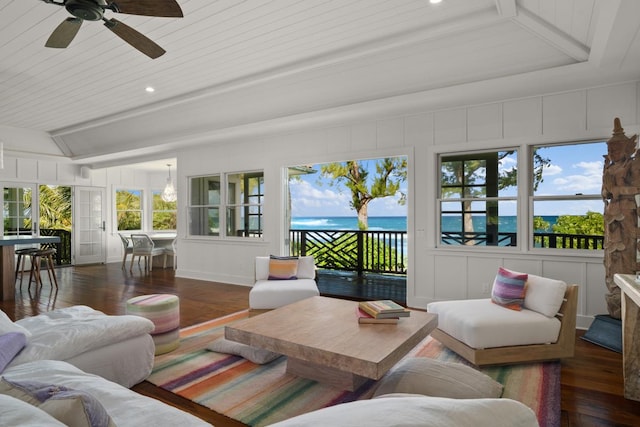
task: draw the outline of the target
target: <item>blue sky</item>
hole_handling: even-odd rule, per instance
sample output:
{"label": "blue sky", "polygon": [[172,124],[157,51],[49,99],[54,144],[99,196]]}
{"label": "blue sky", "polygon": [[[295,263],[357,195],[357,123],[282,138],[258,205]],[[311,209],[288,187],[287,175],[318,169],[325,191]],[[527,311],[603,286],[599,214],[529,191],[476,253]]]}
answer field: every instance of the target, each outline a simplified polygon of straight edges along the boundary
{"label": "blue sky", "polygon": [[[356,216],[356,211],[349,206],[351,199],[350,191],[343,186],[331,186],[331,180],[320,179],[320,165],[313,165],[313,169],[319,172],[315,174],[303,175],[299,181],[292,181],[290,185],[292,204],[292,217],[298,217]],[[399,195],[395,197],[388,197],[374,200],[369,204],[368,213],[370,217],[381,216],[406,216],[407,208],[398,204]],[[370,169],[369,176],[375,176],[375,160],[365,160],[360,163]],[[401,185],[401,192],[407,192],[407,182]]]}
{"label": "blue sky", "polygon": [[[557,146],[540,150],[540,154],[551,159],[551,164],[545,168],[543,175],[544,179],[538,188],[536,195],[573,195],[577,193],[600,195],[602,180],[603,156],[606,152],[606,142],[595,144],[584,144],[568,146]],[[320,165],[312,165],[319,172],[311,175],[302,175],[301,180],[292,182],[290,187],[292,199],[292,216],[297,217],[356,216],[355,210],[349,208],[350,196],[349,190],[343,187],[331,186],[329,180],[319,178]],[[549,202],[536,204],[534,215],[539,216],[547,215],[570,214],[581,215],[589,210],[603,212],[603,202],[598,199],[593,201]],[[406,216],[406,206],[402,206],[397,203],[399,196],[373,200],[369,206],[369,216]],[[515,215],[515,202],[501,204],[501,215]],[[510,168],[515,166],[515,159],[506,158],[501,167]],[[375,160],[362,161],[371,168],[369,176],[375,175]],[[402,185],[402,192],[407,192],[407,182]],[[513,195],[515,190],[507,190],[504,194]]]}

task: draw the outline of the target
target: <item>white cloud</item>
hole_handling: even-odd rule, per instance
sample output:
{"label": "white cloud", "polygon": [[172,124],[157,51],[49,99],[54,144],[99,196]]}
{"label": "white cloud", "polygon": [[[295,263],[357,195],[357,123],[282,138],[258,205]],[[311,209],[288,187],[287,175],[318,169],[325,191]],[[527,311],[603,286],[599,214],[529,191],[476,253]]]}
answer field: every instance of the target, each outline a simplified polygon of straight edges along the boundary
{"label": "white cloud", "polygon": [[552,164],[550,165],[544,166],[544,176],[552,176],[556,175],[561,174],[563,170],[560,166]]}
{"label": "white cloud", "polygon": [[303,181],[295,181],[290,184],[292,207],[292,216],[339,216],[352,214],[355,212],[349,206],[350,196],[344,192],[337,192],[330,188],[318,188],[307,182]]}
{"label": "white cloud", "polygon": [[603,168],[603,161],[595,161],[591,162],[580,162],[572,166],[575,168],[582,169],[585,171],[585,174],[602,176]]}

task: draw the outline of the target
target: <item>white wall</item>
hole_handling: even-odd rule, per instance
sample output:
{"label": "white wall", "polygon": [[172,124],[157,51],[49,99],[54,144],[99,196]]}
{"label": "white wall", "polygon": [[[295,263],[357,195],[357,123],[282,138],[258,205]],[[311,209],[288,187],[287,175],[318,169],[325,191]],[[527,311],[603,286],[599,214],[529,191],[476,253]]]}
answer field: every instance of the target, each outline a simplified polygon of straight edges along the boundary
{"label": "white wall", "polygon": [[[313,119],[306,131],[249,138],[185,149],[178,153],[176,184],[178,188],[178,276],[245,285],[253,284],[253,258],[257,255],[283,253],[286,230],[282,220],[285,193],[280,183],[284,168],[291,165],[399,155],[408,155],[410,173],[408,177],[409,192],[408,207],[409,258],[407,303],[411,306],[423,308],[432,300],[486,297],[482,286],[492,281],[498,266],[556,278],[580,285],[578,326],[587,327],[595,314],[606,313],[603,258],[602,253],[552,254],[525,248],[437,248],[437,207],[435,202],[438,177],[436,167],[438,155],[443,152],[520,146],[523,151],[533,144],[601,139],[608,139],[612,132],[614,117],[620,117],[628,136],[640,131],[640,81],[614,85],[437,111],[417,111],[402,116],[386,117],[379,115],[367,120],[313,128]],[[186,186],[187,176],[243,171],[262,168],[265,174],[265,214],[264,239],[223,241],[203,238],[187,238]],[[79,165],[55,155],[33,156],[10,151],[5,153],[4,169],[0,169],[0,181],[105,187],[107,196],[108,216],[113,217],[113,190],[119,186],[149,189],[164,187],[165,174],[148,175],[131,167],[117,167],[91,171],[90,178],[82,178]],[[112,221],[108,221],[108,262],[121,262],[122,249]],[[521,236],[528,236],[525,210],[520,221]],[[520,164],[521,178],[527,175],[528,165]],[[21,134],[28,141],[32,136]]]}
{"label": "white wall", "polygon": [[[179,232],[178,276],[246,285],[253,284],[253,258],[257,255],[281,253],[284,246],[282,238],[286,233],[282,220],[285,195],[280,183],[284,167],[293,165],[407,154],[410,168],[408,209],[409,261],[407,302],[409,306],[424,308],[431,300],[488,297],[482,286],[492,282],[498,266],[556,278],[580,285],[578,326],[587,327],[595,314],[606,313],[603,258],[601,253],[564,253],[560,255],[542,251],[530,250],[524,245],[518,248],[436,248],[437,234],[436,226],[437,208],[435,201],[438,178],[436,167],[438,154],[443,152],[519,146],[524,153],[533,144],[601,139],[608,139],[612,133],[614,117],[620,117],[628,136],[640,130],[640,83],[632,82],[615,85],[431,112],[422,112],[396,117],[375,117],[369,120],[280,135],[218,143],[182,151],[178,154]],[[245,239],[226,241],[186,237],[185,195],[187,176],[240,171],[263,168],[265,174],[264,239],[259,241]],[[521,176],[526,176],[527,165],[521,164]],[[526,218],[521,218],[521,227],[527,227]],[[520,236],[528,236],[526,229],[521,229]]]}

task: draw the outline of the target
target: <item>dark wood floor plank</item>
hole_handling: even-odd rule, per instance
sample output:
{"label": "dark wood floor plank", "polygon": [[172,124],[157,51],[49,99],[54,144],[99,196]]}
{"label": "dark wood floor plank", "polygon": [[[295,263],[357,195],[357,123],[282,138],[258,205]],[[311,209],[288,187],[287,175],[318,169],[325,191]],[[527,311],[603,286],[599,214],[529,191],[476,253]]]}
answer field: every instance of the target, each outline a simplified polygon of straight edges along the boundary
{"label": "dark wood floor plank", "polygon": [[[124,314],[127,300],[135,296],[154,293],[171,293],[180,296],[181,328],[248,308],[249,287],[189,279],[176,278],[172,269],[155,269],[149,275],[134,267],[133,272],[120,269],[120,263],[113,264],[61,268],[57,270],[60,287],[58,293],[52,292],[47,279],[42,289],[37,291],[33,286],[29,293],[26,280],[21,290],[16,289],[16,300],[12,302],[0,302],[0,308],[14,320],[38,314],[53,309],[80,304],[87,305],[109,314]],[[640,426],[640,403],[623,398],[622,355],[580,339],[580,330],[576,339],[576,357],[562,361],[561,385],[562,427],[585,427]],[[144,382],[134,387],[135,391],[155,398],[194,414],[219,427],[238,427],[242,424],[178,396]],[[327,283],[326,289],[333,295],[345,286],[345,278],[340,278],[340,282],[335,284]],[[351,289],[346,297],[351,299],[358,298],[359,292]],[[369,291],[362,291],[364,298],[370,298]]]}

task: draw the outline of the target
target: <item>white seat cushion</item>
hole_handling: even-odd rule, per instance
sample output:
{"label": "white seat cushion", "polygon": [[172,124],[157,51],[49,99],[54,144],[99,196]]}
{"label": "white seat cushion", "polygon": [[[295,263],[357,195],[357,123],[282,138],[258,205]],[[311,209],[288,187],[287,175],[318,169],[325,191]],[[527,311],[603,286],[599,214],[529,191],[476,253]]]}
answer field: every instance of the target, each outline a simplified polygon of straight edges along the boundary
{"label": "white seat cushion", "polygon": [[511,310],[492,303],[490,299],[473,299],[469,300],[449,301],[434,302],[427,305],[427,310],[432,313],[438,314],[438,328],[460,341],[475,349],[521,345],[553,343],[557,341],[561,323],[557,318],[550,318],[542,314],[525,308],[520,311]]}
{"label": "white seat cushion", "polygon": [[311,297],[319,295],[319,290],[314,280],[310,279],[298,279],[296,280],[258,280],[254,285],[249,294],[249,305],[251,309],[272,309],[276,308]]}

